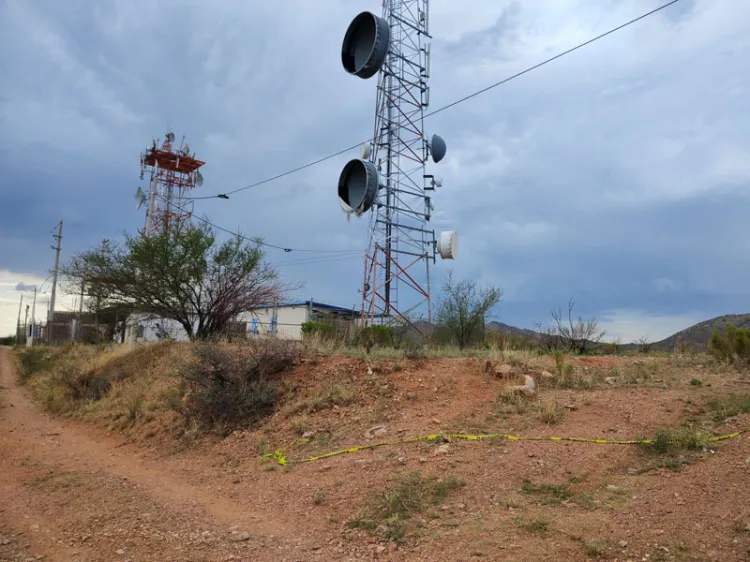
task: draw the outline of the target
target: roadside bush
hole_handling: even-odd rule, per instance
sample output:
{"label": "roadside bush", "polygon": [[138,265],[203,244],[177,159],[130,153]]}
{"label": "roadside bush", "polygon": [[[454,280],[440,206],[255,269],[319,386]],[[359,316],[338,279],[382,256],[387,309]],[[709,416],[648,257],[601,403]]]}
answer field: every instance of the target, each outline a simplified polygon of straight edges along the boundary
{"label": "roadside bush", "polygon": [[19,365],[19,378],[21,383],[24,384],[36,373],[49,369],[54,363],[52,356],[46,348],[38,347],[32,347],[19,350],[17,354]]}
{"label": "roadside bush", "polygon": [[12,346],[16,345],[16,336],[9,336],[5,337],[0,337],[0,346]]}
{"label": "roadside bush", "polygon": [[729,364],[733,364],[739,368],[750,366],[750,330],[742,328],[736,328],[732,323],[726,323],[726,333],[722,336],[718,328],[714,328],[708,348],[710,353],[718,360]]}
{"label": "roadside bush", "polygon": [[251,426],[273,412],[278,396],[276,386],[266,377],[292,368],[298,357],[297,348],[285,341],[267,340],[237,347],[226,347],[205,342],[194,347],[194,358],[180,374],[184,382],[185,395],[179,410],[185,417],[198,423],[202,428],[227,433],[235,428]]}
{"label": "roadside bush", "polygon": [[82,365],[67,361],[60,364],[57,370],[60,382],[64,384],[71,398],[75,401],[83,400],[92,401],[96,401],[106,396],[111,388],[111,384],[106,376]]}

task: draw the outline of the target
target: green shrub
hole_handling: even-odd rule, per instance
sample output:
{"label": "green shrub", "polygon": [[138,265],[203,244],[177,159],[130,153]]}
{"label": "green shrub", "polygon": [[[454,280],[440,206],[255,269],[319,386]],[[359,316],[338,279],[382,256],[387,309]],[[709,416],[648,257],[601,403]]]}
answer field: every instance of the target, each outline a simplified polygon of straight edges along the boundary
{"label": "green shrub", "polygon": [[14,334],[13,336],[1,337],[0,338],[0,346],[12,346],[16,345],[16,337]]}
{"label": "green shrub", "polygon": [[40,347],[32,347],[28,348],[23,348],[16,353],[20,363],[19,376],[20,381],[23,385],[36,373],[49,369],[54,363],[52,356],[46,348]]}
{"label": "green shrub", "polygon": [[359,337],[360,343],[380,346],[381,347],[392,347],[396,341],[396,329],[390,326],[378,325],[372,325],[361,330]]}
{"label": "green shrub", "polygon": [[715,326],[708,348],[710,353],[718,360],[729,364],[733,364],[739,367],[746,367],[750,365],[750,330],[742,328],[736,328],[732,323],[726,323],[726,332],[723,336]]}
{"label": "green shrub", "polygon": [[301,326],[301,330],[304,340],[314,336],[320,337],[326,339],[335,337],[336,333],[336,328],[332,325],[321,322],[308,321],[303,323]]}

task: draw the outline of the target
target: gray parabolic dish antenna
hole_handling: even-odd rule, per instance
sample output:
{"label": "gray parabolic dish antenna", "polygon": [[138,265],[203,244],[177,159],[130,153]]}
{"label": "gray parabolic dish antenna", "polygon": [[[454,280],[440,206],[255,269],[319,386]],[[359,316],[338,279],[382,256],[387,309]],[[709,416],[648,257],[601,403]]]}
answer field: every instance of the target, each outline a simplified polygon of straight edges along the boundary
{"label": "gray parabolic dish antenna", "polygon": [[430,144],[430,149],[433,161],[436,163],[440,162],[444,158],[447,149],[446,144],[443,138],[436,134],[433,134]]}
{"label": "gray parabolic dish antenna", "polygon": [[378,171],[373,163],[360,159],[353,159],[344,166],[339,179],[338,188],[339,199],[358,215],[368,211],[372,206],[376,198],[378,189]]}
{"label": "gray parabolic dish antenna", "polygon": [[139,186],[137,190],[135,195],[136,203],[137,204],[136,209],[140,209],[141,206],[145,203],[147,199],[141,187]]}
{"label": "gray parabolic dish antenna", "polygon": [[196,186],[200,187],[201,185],[202,187],[204,179],[200,171],[196,171]]}
{"label": "gray parabolic dish antenna", "polygon": [[356,16],[349,25],[342,44],[342,63],[345,70],[349,73],[364,79],[374,76],[380,69],[388,52],[390,40],[390,29],[387,21],[369,12],[365,11]]}

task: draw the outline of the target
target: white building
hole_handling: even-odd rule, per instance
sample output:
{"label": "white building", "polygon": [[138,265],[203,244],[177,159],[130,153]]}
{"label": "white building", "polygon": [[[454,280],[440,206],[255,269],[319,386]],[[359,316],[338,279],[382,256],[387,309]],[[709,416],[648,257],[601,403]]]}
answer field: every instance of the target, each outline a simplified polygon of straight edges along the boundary
{"label": "white building", "polygon": [[160,318],[150,314],[138,313],[140,314],[131,314],[126,321],[125,336],[125,343],[133,343],[147,341],[159,341],[166,338],[178,341],[188,341],[189,339],[183,326],[178,322],[174,320]]}
{"label": "white building", "polygon": [[294,301],[256,307],[252,310],[239,316],[238,321],[247,323],[247,336],[274,335],[283,339],[302,340],[302,324],[312,321],[326,323],[335,327],[339,334],[346,334],[355,329],[359,313],[355,310],[317,302],[311,300],[307,301]]}
{"label": "white building", "polygon": [[[247,337],[275,336],[283,339],[302,340],[302,325],[307,321],[321,322],[334,326],[339,334],[346,335],[356,328],[356,322],[360,315],[358,311],[308,300],[310,301],[293,301],[259,306],[237,317],[233,331],[235,335],[241,334]],[[148,314],[134,314],[128,318],[126,330],[125,343],[132,343],[146,341],[157,341],[166,337],[178,341],[187,341],[188,337],[183,327],[177,321],[159,318]]]}

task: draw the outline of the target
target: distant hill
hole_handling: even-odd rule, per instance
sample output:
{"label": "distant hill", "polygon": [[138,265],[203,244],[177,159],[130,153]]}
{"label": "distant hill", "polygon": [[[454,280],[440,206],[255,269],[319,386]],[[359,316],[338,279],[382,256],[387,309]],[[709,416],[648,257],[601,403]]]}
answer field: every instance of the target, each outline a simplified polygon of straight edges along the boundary
{"label": "distant hill", "polygon": [[520,328],[496,321],[491,321],[486,324],[486,330],[490,332],[495,332],[507,338],[522,336],[523,338],[533,340],[538,340],[541,335],[537,332],[532,330]]}
{"label": "distant hill", "polygon": [[[521,336],[526,339],[539,340],[540,334],[532,330],[520,328],[496,321],[491,321],[486,324],[486,331],[497,333],[510,339]],[[417,321],[412,324],[423,336],[428,337],[432,335],[438,327],[437,325],[428,323],[423,321]],[[413,329],[406,332],[411,336],[417,335]]]}
{"label": "distant hill", "polygon": [[[694,349],[706,349],[715,326],[723,334],[725,330],[725,326],[728,321],[737,327],[750,329],[750,313],[747,314],[733,314],[725,315],[701,322],[674,334],[660,341],[651,343],[652,349],[670,351],[674,349],[679,339]],[[542,335],[533,330],[520,328],[496,321],[491,321],[486,324],[486,331],[497,333],[509,339],[520,336],[531,341],[539,341]],[[431,336],[438,327],[421,320],[414,323],[423,336]],[[622,351],[637,349],[638,343],[628,343],[621,346]],[[410,336],[417,336],[415,332],[411,330]]]}
{"label": "distant hill", "polygon": [[739,328],[745,328],[750,329],[750,314],[732,314],[721,316],[698,323],[686,329],[676,333],[671,336],[653,344],[653,348],[668,350],[672,350],[680,340],[694,349],[705,349],[709,343],[714,327],[718,328],[722,335],[725,331],[725,326],[727,322],[732,324]]}

